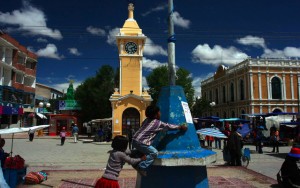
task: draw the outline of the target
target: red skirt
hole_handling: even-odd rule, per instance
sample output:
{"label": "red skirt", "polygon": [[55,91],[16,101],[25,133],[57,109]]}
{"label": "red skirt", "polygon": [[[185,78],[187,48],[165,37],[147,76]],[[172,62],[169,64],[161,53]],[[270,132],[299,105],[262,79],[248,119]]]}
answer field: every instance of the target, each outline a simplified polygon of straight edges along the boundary
{"label": "red skirt", "polygon": [[101,177],[97,182],[95,186],[95,188],[120,188],[118,181],[114,180],[112,180]]}

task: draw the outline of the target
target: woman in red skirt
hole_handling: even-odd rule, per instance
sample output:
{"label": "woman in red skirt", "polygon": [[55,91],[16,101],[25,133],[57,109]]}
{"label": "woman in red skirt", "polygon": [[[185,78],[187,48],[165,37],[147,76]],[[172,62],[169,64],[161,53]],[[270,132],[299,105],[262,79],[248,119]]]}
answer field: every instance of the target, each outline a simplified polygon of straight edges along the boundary
{"label": "woman in red skirt", "polygon": [[102,176],[97,182],[95,186],[95,188],[120,188],[118,181],[118,177],[120,172],[122,169],[125,162],[130,163],[128,164],[134,165],[138,164],[140,161],[145,160],[145,156],[141,158],[132,158],[129,156],[130,152],[129,150],[126,151],[128,144],[128,140],[126,137],[122,136],[117,136],[113,139],[111,147],[112,146],[113,150],[109,151],[110,155],[108,161],[105,172]]}

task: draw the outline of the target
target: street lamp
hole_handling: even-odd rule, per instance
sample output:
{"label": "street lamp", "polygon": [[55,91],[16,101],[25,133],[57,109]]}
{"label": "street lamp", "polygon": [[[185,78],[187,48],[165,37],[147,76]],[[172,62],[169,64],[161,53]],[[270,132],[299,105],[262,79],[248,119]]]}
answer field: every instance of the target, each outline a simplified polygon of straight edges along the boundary
{"label": "street lamp", "polygon": [[217,104],[215,102],[212,102],[208,104],[211,106],[211,114],[210,114],[212,117],[212,108]]}
{"label": "street lamp", "polygon": [[299,100],[299,87],[300,83],[298,81],[298,89],[297,87],[298,93],[297,91],[298,97],[298,102],[297,100],[298,104],[298,115],[299,113],[299,108],[300,110],[299,105],[300,107]]}
{"label": "street lamp", "polygon": [[[44,107],[44,103],[42,102],[40,102],[39,105],[40,108],[43,108]],[[52,105],[51,104],[47,102],[46,105],[47,109],[48,108]]]}
{"label": "street lamp", "polygon": [[[47,112],[46,108],[48,108],[52,105],[48,102],[39,102],[38,107],[39,105],[39,108],[38,113],[39,111],[42,115],[43,114]],[[44,119],[45,115],[44,117],[41,118]]]}

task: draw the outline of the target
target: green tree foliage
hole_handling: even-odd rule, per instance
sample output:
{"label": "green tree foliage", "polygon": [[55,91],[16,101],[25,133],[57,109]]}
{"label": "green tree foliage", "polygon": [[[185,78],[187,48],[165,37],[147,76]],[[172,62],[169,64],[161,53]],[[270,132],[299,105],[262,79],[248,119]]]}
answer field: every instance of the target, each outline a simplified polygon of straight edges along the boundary
{"label": "green tree foliage", "polygon": [[203,117],[206,112],[210,111],[212,107],[210,106],[210,102],[204,98],[196,98],[195,102],[191,109],[192,116],[195,117]]}
{"label": "green tree foliage", "polygon": [[114,85],[115,73],[112,67],[108,65],[104,65],[96,73],[96,77],[91,77],[87,79],[79,86],[77,88],[75,92],[75,98],[81,106],[81,113],[82,117],[81,117],[83,121],[88,121],[92,119],[106,118],[111,117],[112,112],[111,105],[109,99],[113,92]]}
{"label": "green tree foliage", "polygon": [[[167,66],[161,66],[157,68],[156,68],[146,77],[149,88],[149,93],[152,97],[154,105],[157,101],[162,87],[164,86],[168,86],[169,85],[168,74],[168,70]],[[195,90],[194,89],[192,85],[192,78],[190,77],[190,73],[186,70],[182,68],[179,68],[176,73],[177,77],[176,81],[176,85],[179,85],[183,87],[186,98],[189,105],[191,107],[193,103]]]}

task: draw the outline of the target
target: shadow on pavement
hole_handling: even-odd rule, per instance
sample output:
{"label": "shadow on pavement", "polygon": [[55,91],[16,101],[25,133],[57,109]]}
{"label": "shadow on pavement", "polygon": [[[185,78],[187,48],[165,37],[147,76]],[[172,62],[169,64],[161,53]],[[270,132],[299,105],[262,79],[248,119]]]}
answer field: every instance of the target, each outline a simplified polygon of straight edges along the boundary
{"label": "shadow on pavement", "polygon": [[280,158],[285,159],[285,157],[286,157],[288,153],[279,153],[265,152],[265,154],[270,156]]}

